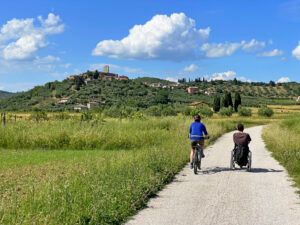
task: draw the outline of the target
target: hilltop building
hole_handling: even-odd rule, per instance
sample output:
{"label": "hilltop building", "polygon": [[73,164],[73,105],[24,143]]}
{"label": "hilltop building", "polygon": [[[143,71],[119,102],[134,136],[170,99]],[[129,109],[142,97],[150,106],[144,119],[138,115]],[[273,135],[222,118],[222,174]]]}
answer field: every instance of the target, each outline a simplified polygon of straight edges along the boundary
{"label": "hilltop building", "polygon": [[105,65],[103,71],[105,73],[109,73],[109,65]]}
{"label": "hilltop building", "polygon": [[56,103],[58,104],[69,104],[73,102],[71,98],[61,98],[59,102]]}
{"label": "hilltop building", "polygon": [[88,108],[88,107],[82,104],[79,104],[75,106],[74,109],[75,110],[87,110]]}
{"label": "hilltop building", "polygon": [[211,95],[215,95],[216,93],[216,92],[209,90],[204,92],[206,93],[205,94],[210,96]]}
{"label": "hilltop building", "polygon": [[160,83],[152,83],[151,82],[150,87],[158,88],[161,88],[163,85]]}
{"label": "hilltop building", "polygon": [[128,77],[123,75],[124,76],[121,76],[117,79],[120,80],[129,80],[129,78]]}
{"label": "hilltop building", "polygon": [[99,103],[97,102],[91,102],[87,103],[87,108],[90,109],[96,108],[99,107]]}
{"label": "hilltop building", "polygon": [[90,85],[94,84],[94,82],[91,78],[87,78],[86,80],[85,78],[85,83],[86,85]]}
{"label": "hilltop building", "polygon": [[199,92],[199,88],[197,87],[188,87],[188,93],[191,94],[196,93],[194,92]]}

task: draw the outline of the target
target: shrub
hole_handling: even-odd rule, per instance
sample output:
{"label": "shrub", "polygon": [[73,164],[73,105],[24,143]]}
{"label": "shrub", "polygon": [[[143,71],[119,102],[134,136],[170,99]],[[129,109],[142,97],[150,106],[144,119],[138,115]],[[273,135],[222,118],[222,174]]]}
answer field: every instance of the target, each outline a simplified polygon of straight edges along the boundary
{"label": "shrub", "polygon": [[261,107],[258,111],[258,115],[266,117],[271,117],[274,113],[273,109],[265,106]]}
{"label": "shrub", "polygon": [[224,107],[220,109],[219,114],[222,116],[228,116],[228,117],[232,116],[233,112],[233,111],[232,107]]}
{"label": "shrub", "polygon": [[132,112],[130,115],[130,117],[131,119],[144,120],[146,119],[145,115],[140,111],[135,111],[137,112]]}
{"label": "shrub", "polygon": [[192,108],[188,106],[186,106],[182,111],[182,113],[186,116],[190,116],[192,111]]}
{"label": "shrub", "polygon": [[240,105],[238,107],[238,115],[241,116],[246,117],[250,117],[252,116],[252,112],[251,109],[243,107]]}
{"label": "shrub", "polygon": [[191,111],[191,115],[190,113],[191,116],[199,115],[203,117],[211,117],[213,115],[213,111],[208,107],[195,107],[197,108],[193,108]]}
{"label": "shrub", "polygon": [[32,120],[36,120],[37,122],[41,120],[48,120],[48,118],[46,112],[42,111],[38,111],[31,113],[31,114],[29,118]]}
{"label": "shrub", "polygon": [[175,110],[171,106],[167,106],[169,107],[164,108],[161,113],[163,116],[176,116],[177,114]]}
{"label": "shrub", "polygon": [[161,116],[161,108],[158,106],[150,106],[152,107],[148,107],[145,111],[146,114],[150,116]]}

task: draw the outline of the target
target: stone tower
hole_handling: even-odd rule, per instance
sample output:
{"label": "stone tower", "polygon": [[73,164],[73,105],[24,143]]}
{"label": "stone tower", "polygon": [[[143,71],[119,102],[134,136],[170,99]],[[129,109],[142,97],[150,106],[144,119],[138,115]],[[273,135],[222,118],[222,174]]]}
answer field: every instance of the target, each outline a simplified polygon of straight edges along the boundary
{"label": "stone tower", "polygon": [[109,65],[105,65],[104,68],[104,73],[109,73]]}

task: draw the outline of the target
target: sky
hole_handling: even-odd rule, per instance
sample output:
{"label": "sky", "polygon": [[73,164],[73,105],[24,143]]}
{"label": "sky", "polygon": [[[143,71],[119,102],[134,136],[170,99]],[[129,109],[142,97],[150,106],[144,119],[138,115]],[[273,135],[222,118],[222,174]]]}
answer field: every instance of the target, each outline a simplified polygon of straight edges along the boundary
{"label": "sky", "polygon": [[107,1],[97,0],[75,1],[43,0],[1,1],[0,14],[0,90],[16,92],[28,90],[36,85],[42,85],[49,81],[62,80],[71,75],[97,69],[102,72],[104,64],[110,65],[110,71],[133,78],[144,76],[151,76],[175,81],[183,77],[193,79],[197,77],[204,77],[209,80],[216,79],[228,80],[236,78],[243,81],[284,82],[295,81],[300,83],[300,0],[281,1],[277,0],[253,0],[249,1],[231,0],[224,1],[190,0],[153,0],[149,1],[131,0],[113,0]]}

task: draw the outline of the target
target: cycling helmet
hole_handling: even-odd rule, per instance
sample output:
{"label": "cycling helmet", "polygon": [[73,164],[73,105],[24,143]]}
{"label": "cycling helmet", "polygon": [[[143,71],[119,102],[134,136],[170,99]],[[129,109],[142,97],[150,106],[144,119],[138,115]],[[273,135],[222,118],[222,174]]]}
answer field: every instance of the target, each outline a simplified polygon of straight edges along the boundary
{"label": "cycling helmet", "polygon": [[195,115],[194,118],[194,120],[200,122],[201,118],[199,115]]}

